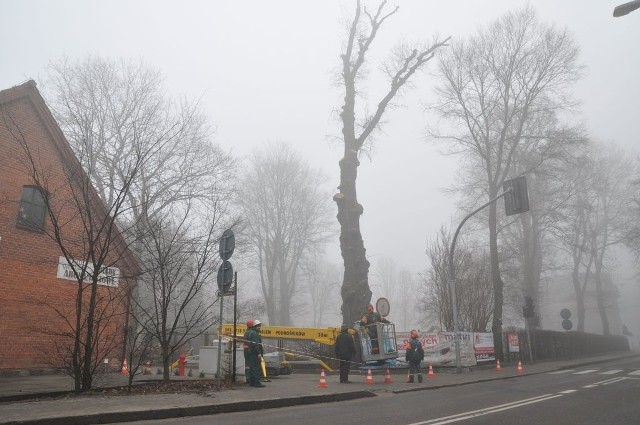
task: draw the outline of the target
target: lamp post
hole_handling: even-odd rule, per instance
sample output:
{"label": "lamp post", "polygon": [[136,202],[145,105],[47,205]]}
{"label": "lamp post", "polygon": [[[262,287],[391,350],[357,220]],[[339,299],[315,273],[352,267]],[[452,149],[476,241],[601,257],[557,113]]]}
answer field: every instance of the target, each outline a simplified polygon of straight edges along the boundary
{"label": "lamp post", "polygon": [[631,12],[639,8],[640,8],[640,0],[635,0],[615,7],[613,13],[613,17],[618,17],[626,15]]}
{"label": "lamp post", "polygon": [[452,306],[453,323],[454,331],[454,338],[456,361],[456,373],[461,373],[460,341],[460,337],[458,321],[455,274],[454,255],[456,241],[461,228],[468,219],[495,201],[514,191],[514,187],[510,186],[503,192],[467,215],[460,223],[454,235],[449,253],[449,283]]}

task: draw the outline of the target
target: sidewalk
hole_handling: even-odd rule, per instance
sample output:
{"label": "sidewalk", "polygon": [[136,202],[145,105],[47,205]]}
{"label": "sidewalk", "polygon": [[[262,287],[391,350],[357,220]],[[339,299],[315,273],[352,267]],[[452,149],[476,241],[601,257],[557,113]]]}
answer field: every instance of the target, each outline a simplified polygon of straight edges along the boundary
{"label": "sidewalk", "polygon": [[[74,425],[194,416],[338,401],[375,396],[383,392],[400,393],[411,391],[419,391],[550,372],[556,370],[609,362],[615,359],[640,356],[639,352],[624,352],[594,357],[566,360],[542,362],[533,365],[523,364],[524,373],[516,373],[516,365],[503,365],[502,371],[496,371],[494,365],[464,369],[461,374],[449,369],[436,369],[434,378],[425,378],[423,383],[406,384],[406,369],[391,375],[392,383],[385,383],[384,375],[379,372],[374,373],[374,384],[366,384],[366,375],[354,370],[350,376],[351,384],[340,384],[337,373],[329,374],[325,377],[329,388],[318,388],[320,375],[307,373],[276,377],[263,388],[254,388],[242,385],[236,388],[202,394],[187,393],[135,395],[106,395],[100,394],[77,396],[69,395],[74,383],[67,375],[49,375],[18,377],[0,377],[0,424]],[[53,392],[67,395],[57,398],[46,397],[24,401],[11,401],[12,397],[27,394],[44,394]],[[126,375],[110,374],[107,379],[103,374],[104,384],[126,385]]]}

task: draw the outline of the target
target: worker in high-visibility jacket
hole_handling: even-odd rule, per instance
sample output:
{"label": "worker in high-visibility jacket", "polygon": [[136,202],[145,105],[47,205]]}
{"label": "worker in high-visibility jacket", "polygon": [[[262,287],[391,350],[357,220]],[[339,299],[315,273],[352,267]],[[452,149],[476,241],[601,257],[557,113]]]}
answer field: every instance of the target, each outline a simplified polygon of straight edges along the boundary
{"label": "worker in high-visibility jacket", "polygon": [[244,356],[245,374],[245,380],[248,384],[250,381],[249,357],[249,347],[247,339],[247,336],[250,330],[254,325],[254,319],[249,319],[246,323],[247,328],[243,336],[243,352]]}
{"label": "worker in high-visibility jacket", "polygon": [[253,321],[253,326],[247,330],[243,347],[245,354],[245,359],[249,366],[249,384],[253,387],[265,387],[261,378],[261,362],[263,354],[263,348],[261,336],[260,337],[261,322],[257,319]]}

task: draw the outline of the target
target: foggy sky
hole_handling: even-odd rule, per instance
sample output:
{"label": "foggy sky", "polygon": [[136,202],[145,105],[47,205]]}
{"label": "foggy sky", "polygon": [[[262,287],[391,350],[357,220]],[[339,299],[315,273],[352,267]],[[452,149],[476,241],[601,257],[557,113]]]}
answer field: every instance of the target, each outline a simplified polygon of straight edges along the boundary
{"label": "foggy sky", "polygon": [[[166,86],[172,94],[201,99],[203,110],[216,129],[215,142],[241,156],[267,141],[284,141],[297,148],[307,160],[330,176],[326,184],[333,192],[338,183],[338,161],[341,156],[340,128],[335,111],[342,102],[341,90],[335,84],[344,32],[344,17],[353,15],[354,1],[345,0],[145,1],[29,0],[0,0],[0,41],[1,45],[0,90],[34,79],[41,85],[47,63],[64,55],[77,59],[93,53],[112,58],[143,59],[148,66],[160,68],[166,77]],[[438,124],[424,108],[433,100],[432,79],[428,72],[415,77],[413,88],[401,98],[399,107],[387,114],[385,130],[377,139],[371,162],[363,158],[358,180],[359,199],[363,206],[362,231],[370,262],[380,256],[393,257],[398,267],[417,272],[427,267],[425,248],[442,224],[457,226],[453,199],[442,193],[455,174],[457,161],[439,155],[439,148],[425,139],[426,128]],[[580,61],[589,67],[586,77],[575,86],[575,97],[582,100],[581,116],[593,138],[635,149],[640,131],[640,45],[640,10],[620,18],[612,18],[613,7],[626,1],[539,0],[532,2],[542,21],[550,21],[572,33],[581,50]],[[462,38],[505,13],[527,3],[520,0],[440,0],[420,1],[396,0],[389,3],[401,9],[382,29],[372,55],[381,60],[398,39],[430,41],[435,34]],[[371,65],[368,102],[373,108],[382,92],[377,65]],[[329,249],[329,258],[339,262],[338,238]]]}

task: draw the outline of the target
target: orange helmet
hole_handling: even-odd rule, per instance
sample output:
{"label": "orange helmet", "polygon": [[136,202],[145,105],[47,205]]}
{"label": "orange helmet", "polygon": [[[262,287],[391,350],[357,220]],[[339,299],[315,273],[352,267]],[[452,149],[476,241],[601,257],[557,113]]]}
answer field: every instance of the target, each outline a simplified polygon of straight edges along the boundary
{"label": "orange helmet", "polygon": [[250,328],[254,326],[254,323],[253,319],[250,319],[246,322],[247,328]]}

